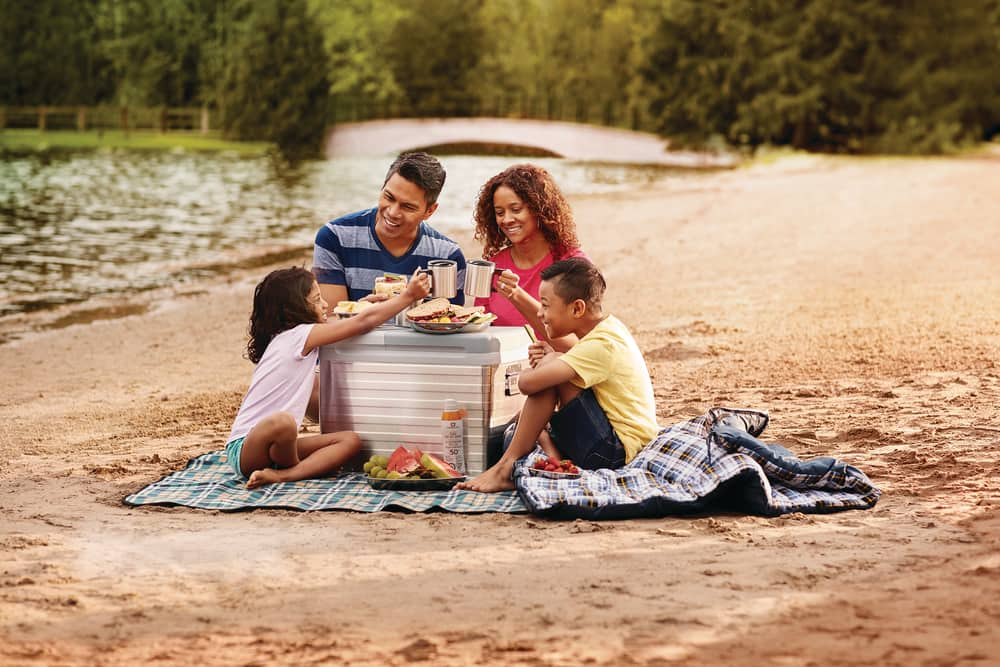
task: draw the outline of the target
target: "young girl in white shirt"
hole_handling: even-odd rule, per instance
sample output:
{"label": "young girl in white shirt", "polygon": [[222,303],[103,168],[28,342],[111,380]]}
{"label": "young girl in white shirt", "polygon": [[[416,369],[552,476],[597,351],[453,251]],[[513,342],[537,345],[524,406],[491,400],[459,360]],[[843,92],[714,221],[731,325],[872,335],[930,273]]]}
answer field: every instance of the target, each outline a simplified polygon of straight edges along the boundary
{"label": "young girl in white shirt", "polygon": [[351,318],[327,321],[328,307],[311,272],[302,268],[295,267],[271,272],[255,288],[246,356],[256,364],[249,388],[238,411],[226,447],[229,462],[239,478],[247,480],[246,486],[251,489],[270,483],[322,477],[333,472],[358,453],[362,444],[357,433],[347,431],[299,437],[299,430],[313,390],[319,347],[368,332],[429,293],[429,281],[425,273],[415,272],[403,293],[364,309]]}

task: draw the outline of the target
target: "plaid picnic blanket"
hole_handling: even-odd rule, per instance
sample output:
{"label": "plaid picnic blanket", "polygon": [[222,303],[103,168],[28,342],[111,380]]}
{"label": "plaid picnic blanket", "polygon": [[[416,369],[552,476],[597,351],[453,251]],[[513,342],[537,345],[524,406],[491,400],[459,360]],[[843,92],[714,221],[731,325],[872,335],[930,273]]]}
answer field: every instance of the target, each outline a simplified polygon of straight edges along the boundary
{"label": "plaid picnic blanket", "polygon": [[222,450],[205,454],[190,460],[184,469],[173,473],[124,498],[123,502],[128,505],[177,505],[201,509],[233,511],[261,508],[275,508],[299,510],[350,510],[364,512],[397,509],[419,512],[438,509],[459,513],[505,512],[510,513],[525,513],[527,509],[514,491],[491,494],[452,490],[448,491],[389,491],[372,489],[362,474],[352,473],[332,478],[273,484],[249,491],[233,473]]}
{"label": "plaid picnic blanket", "polygon": [[714,408],[704,415],[666,428],[622,469],[585,471],[576,479],[551,479],[532,472],[530,466],[540,449],[516,465],[514,473],[516,487],[530,512],[564,518],[604,519],[660,516],[703,512],[710,508],[773,516],[794,512],[817,513],[873,508],[881,493],[860,470],[828,456],[802,461],[784,447],[757,440],[768,424],[768,415],[762,411],[722,408]]}

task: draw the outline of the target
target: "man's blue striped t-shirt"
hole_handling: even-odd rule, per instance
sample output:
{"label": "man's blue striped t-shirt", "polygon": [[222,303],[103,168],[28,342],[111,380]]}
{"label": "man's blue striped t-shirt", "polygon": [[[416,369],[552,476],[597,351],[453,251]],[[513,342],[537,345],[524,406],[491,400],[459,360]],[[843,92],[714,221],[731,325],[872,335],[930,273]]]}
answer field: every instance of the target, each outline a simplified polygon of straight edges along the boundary
{"label": "man's blue striped t-shirt", "polygon": [[458,244],[423,222],[419,226],[416,240],[407,253],[400,257],[393,256],[380,242],[375,231],[376,207],[343,216],[327,223],[318,231],[315,238],[313,268],[318,284],[346,285],[349,300],[357,300],[371,293],[374,288],[375,279],[387,272],[409,276],[418,268],[426,268],[429,260],[448,259],[456,261],[458,270],[457,277],[458,292],[451,302],[464,305],[464,280],[466,265],[465,257]]}

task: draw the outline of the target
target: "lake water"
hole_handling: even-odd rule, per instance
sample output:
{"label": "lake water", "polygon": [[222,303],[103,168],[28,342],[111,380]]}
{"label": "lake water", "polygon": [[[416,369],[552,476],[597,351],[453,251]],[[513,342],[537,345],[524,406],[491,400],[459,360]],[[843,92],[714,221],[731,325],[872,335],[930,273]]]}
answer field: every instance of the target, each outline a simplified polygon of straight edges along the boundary
{"label": "lake water", "polygon": [[[0,158],[0,317],[187,281],[242,264],[280,248],[307,249],[320,225],[337,216],[374,205],[391,158],[357,158],[307,162],[293,168],[267,157],[248,158],[229,154],[126,152],[78,152]],[[431,224],[445,233],[472,228],[471,213],[479,187],[490,177],[521,158],[448,156],[441,159],[449,175]],[[566,194],[610,192],[678,176],[678,171],[656,166],[581,163],[558,159],[531,158],[551,171]]]}

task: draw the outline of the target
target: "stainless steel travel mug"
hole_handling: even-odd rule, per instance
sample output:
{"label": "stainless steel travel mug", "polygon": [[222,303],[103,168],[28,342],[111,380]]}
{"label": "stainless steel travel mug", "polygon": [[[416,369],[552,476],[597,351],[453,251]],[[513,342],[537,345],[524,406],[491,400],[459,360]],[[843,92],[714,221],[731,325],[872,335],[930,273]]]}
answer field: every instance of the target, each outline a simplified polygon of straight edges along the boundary
{"label": "stainless steel travel mug", "polygon": [[468,260],[466,268],[464,290],[466,295],[470,295],[474,297],[485,298],[491,295],[493,276],[496,268],[495,263],[485,260],[476,260]]}
{"label": "stainless steel travel mug", "polygon": [[436,298],[441,297],[452,299],[457,295],[457,262],[450,260],[430,260],[428,263],[428,270],[430,274],[431,282],[431,296]]}

